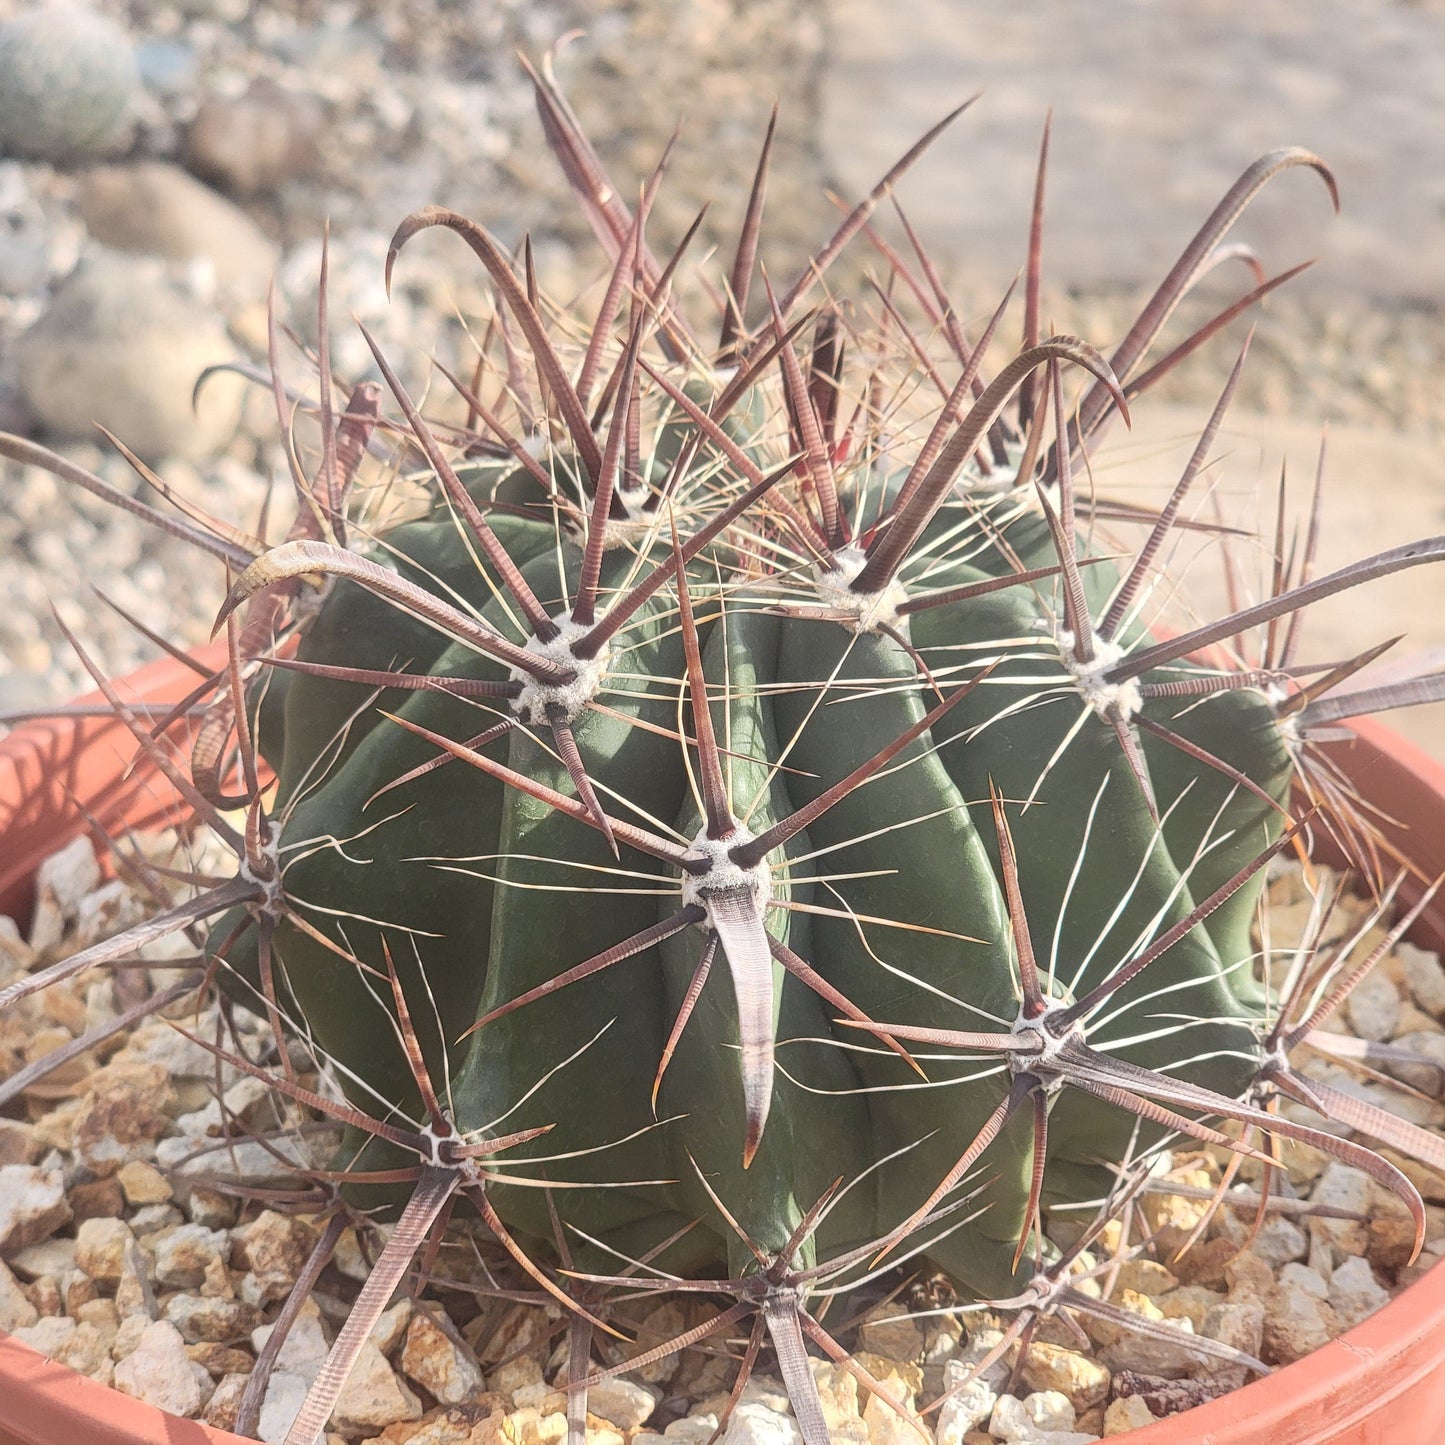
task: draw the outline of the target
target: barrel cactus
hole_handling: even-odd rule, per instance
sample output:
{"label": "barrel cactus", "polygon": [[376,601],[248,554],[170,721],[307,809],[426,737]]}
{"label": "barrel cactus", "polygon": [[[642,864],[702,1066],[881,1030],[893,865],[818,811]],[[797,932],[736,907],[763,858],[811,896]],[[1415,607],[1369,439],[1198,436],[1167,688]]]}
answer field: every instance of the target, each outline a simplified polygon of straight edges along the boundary
{"label": "barrel cactus", "polygon": [[[1179,636],[1158,631],[1151,598],[1240,373],[1237,365],[1182,479],[1158,514],[1082,501],[1076,482],[1104,428],[1177,361],[1279,283],[1265,280],[1152,367],[1144,357],[1253,194],[1281,169],[1325,165],[1299,149],[1264,156],[1233,186],[1110,358],[1075,337],[1040,335],[1038,225],[1029,251],[1022,349],[997,362],[1006,303],[971,341],[920,248],[911,262],[882,244],[895,281],[872,325],[822,295],[822,275],[893,187],[890,173],[781,296],[753,285],[767,151],[730,272],[711,292],[722,315],[715,345],[674,285],[686,246],[659,263],[644,236],[655,177],[634,212],[624,205],[549,79],[537,77],[544,125],[613,263],[596,313],[553,324],[531,277],[482,226],[435,207],[406,219],[393,241],[387,275],[418,230],[447,227],[472,249],[500,299],[471,381],[448,373],[463,421],[429,419],[373,347],[401,420],[384,418],[379,385],[363,382],[338,416],[321,325],[320,460],[310,475],[295,461],[299,507],[289,540],[269,549],[237,532],[197,537],[237,573],[220,617],[231,643],[191,763],[175,780],[237,852],[236,877],[146,928],[210,919],[209,960],[222,989],[273,1022],[277,1056],[265,1076],[348,1126],[331,1171],[346,1202],[398,1222],[292,1438],[314,1438],[343,1374],[422,1241],[454,1207],[474,1207],[538,1286],[568,1305],[582,1332],[605,1327],[608,1283],[735,1293],[713,1328],[752,1316],[771,1338],[809,1445],[826,1440],[804,1338],[836,1351],[807,1302],[916,1255],[948,1274],[962,1298],[1041,1303],[1066,1277],[1040,1222],[1052,1206],[1117,1194],[1126,1167],[1175,1136],[1265,1159],[1265,1138],[1305,1140],[1367,1169],[1425,1219],[1418,1194],[1398,1168],[1354,1143],[1269,1111],[1281,1093],[1331,1113],[1341,1101],[1293,1071],[1286,1052],[1339,998],[1271,991],[1252,932],[1267,863],[1316,826],[1350,833],[1312,739],[1360,709],[1434,697],[1439,679],[1350,693],[1347,681],[1370,659],[1300,661],[1297,609],[1344,587],[1445,556],[1439,537],[1316,577],[1310,545],[1280,554],[1273,597]],[[400,521],[382,523],[355,482],[398,433],[429,491]],[[1355,1105],[1349,1123],[1438,1165],[1439,1144],[1380,1111]],[[306,1039],[335,1085],[323,1098],[291,1074],[284,1036]],[[60,964],[51,976],[102,963],[136,942],[133,934]],[[910,292],[924,322],[913,330],[891,292]],[[573,1397],[585,1386],[587,1350],[574,1348]]]}

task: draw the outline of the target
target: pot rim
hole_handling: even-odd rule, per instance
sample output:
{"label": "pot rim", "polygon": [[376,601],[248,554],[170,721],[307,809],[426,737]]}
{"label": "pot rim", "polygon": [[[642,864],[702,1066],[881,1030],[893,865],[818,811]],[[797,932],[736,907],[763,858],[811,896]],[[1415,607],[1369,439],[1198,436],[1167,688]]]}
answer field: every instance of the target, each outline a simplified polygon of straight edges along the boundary
{"label": "pot rim", "polygon": [[[1300,1360],[1212,1401],[1128,1434],[1139,1445],[1315,1445],[1339,1439],[1430,1376],[1445,1355],[1445,1268],[1424,1275],[1367,1320]],[[16,852],[0,863],[0,909],[13,906],[44,853],[87,830],[67,789],[89,804],[102,825],[126,820],[153,826],[177,815],[177,800],[130,771],[122,745],[130,736],[105,719],[28,722],[0,741],[0,834]],[[169,1414],[56,1364],[0,1330],[0,1445],[42,1445],[71,1437],[95,1445],[255,1445],[230,1432]],[[1410,840],[1412,861],[1429,877],[1445,874],[1445,766],[1374,719],[1357,719],[1352,742],[1329,746],[1328,757],[1387,811],[1387,830]],[[121,681],[128,696],[161,703],[186,694],[197,673],[174,658],[162,658]],[[1445,948],[1445,897],[1423,915],[1412,935],[1434,948]],[[194,654],[204,668],[223,665],[224,651],[213,646]],[[59,785],[42,773],[46,759],[65,763]],[[78,701],[104,701],[96,692]],[[37,793],[42,806],[28,806]]]}

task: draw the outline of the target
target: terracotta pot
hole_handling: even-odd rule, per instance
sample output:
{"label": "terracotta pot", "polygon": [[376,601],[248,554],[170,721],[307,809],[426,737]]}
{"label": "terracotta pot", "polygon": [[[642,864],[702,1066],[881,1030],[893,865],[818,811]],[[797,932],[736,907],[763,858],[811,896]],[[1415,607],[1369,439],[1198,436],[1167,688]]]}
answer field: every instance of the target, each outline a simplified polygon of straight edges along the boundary
{"label": "terracotta pot", "polygon": [[[1439,1439],[1445,1412],[1445,1268],[1427,1276],[1358,1327],[1298,1363],[1203,1406],[1129,1434],[1130,1445],[1407,1445]],[[128,738],[112,723],[30,724],[0,742],[0,910],[15,910],[40,859],[83,828],[76,822],[71,797],[79,797],[108,824],[158,821],[175,814],[176,800],[168,785],[130,770]],[[0,1335],[0,1445],[237,1445],[241,1437],[170,1416],[57,1366],[7,1336]],[[1388,831],[1425,876],[1445,874],[1445,767],[1379,725],[1362,721],[1357,742],[1331,747],[1329,756],[1390,820]],[[129,696],[174,702],[191,688],[195,675],[168,660],[145,669],[129,679]],[[1445,949],[1445,900],[1438,899],[1412,931],[1421,946]]]}

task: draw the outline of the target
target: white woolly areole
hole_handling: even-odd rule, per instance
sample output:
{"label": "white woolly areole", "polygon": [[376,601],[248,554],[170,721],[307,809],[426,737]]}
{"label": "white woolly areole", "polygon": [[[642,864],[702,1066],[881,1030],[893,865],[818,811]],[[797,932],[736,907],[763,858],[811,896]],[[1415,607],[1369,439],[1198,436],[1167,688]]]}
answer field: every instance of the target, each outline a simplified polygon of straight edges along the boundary
{"label": "white woolly areole", "polygon": [[592,625],[575,622],[569,612],[551,618],[558,631],[557,637],[545,642],[534,636],[524,645],[526,651],[573,673],[572,681],[556,684],[534,677],[518,668],[512,668],[511,679],[521,684],[521,693],[510,703],[513,711],[523,723],[548,720],[548,707],[559,706],[570,724],[600,689],[610,655],[610,645],[605,643],[594,658],[578,657],[572,645],[592,631]]}
{"label": "white woolly areole", "polygon": [[690,841],[690,856],[706,858],[708,870],[701,874],[684,873],[682,890],[683,904],[701,906],[708,914],[707,922],[711,922],[711,899],[717,895],[745,890],[751,894],[760,916],[772,899],[771,873],[765,860],[746,868],[735,863],[729,855],[731,849],[753,840],[756,835],[739,823],[721,839],[708,838],[705,827]]}
{"label": "white woolly areole", "polygon": [[1019,484],[1017,465],[997,465],[986,475],[971,468],[967,470],[954,490],[962,491],[971,496],[1001,496],[1013,491]]}
{"label": "white woolly areole", "polygon": [[[645,486],[624,491],[620,488],[613,491],[614,502],[623,510],[623,517],[606,516],[603,523],[603,552],[644,543],[658,532],[659,521],[656,511],[648,509],[647,504],[655,495],[651,488]],[[585,549],[589,519],[570,513],[564,516],[562,523],[564,534],[580,550]]]}
{"label": "white woolly areole", "polygon": [[1048,1018],[1063,1012],[1063,1006],[1051,1006],[1035,1018],[1026,1018],[1021,1012],[1011,1025],[1010,1032],[1021,1044],[1030,1046],[1030,1052],[1017,1051],[1009,1054],[1008,1063],[1011,1074],[1048,1072],[1056,1068],[1060,1052],[1070,1041],[1084,1041],[1085,1027],[1083,1020],[1075,1020],[1058,1033],[1046,1026]]}
{"label": "white woolly areole", "polygon": [[243,854],[239,861],[238,875],[261,890],[263,896],[249,905],[252,914],[274,922],[280,920],[286,912],[286,901],[279,856],[280,827],[276,821],[268,819],[262,822],[259,840],[260,866],[253,866],[249,857]]}
{"label": "white woolly areole", "polygon": [[1075,636],[1069,629],[1060,628],[1055,635],[1062,662],[1073,678],[1080,695],[1100,717],[1111,711],[1127,722],[1140,708],[1143,701],[1137,677],[1120,682],[1111,682],[1103,675],[1126,656],[1125,649],[1117,643],[1101,638],[1095,633],[1092,638],[1094,656],[1091,661],[1082,664],[1075,656]]}
{"label": "white woolly areole", "polygon": [[863,593],[853,590],[851,584],[862,571],[868,560],[866,554],[857,546],[847,546],[834,553],[831,566],[825,569],[820,566],[815,570],[815,585],[818,597],[824,606],[853,614],[843,625],[857,633],[867,633],[888,624],[906,637],[908,633],[907,617],[898,610],[909,599],[906,587],[895,579],[879,591]]}

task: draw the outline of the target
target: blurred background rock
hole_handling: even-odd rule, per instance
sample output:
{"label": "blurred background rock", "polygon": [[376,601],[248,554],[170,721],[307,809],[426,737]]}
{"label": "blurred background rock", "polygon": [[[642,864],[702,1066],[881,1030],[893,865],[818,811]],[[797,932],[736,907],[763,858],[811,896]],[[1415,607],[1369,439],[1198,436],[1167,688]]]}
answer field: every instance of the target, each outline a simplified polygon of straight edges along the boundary
{"label": "blurred background rock", "polygon": [[[194,416],[180,376],[221,357],[264,354],[266,281],[276,275],[282,312],[309,338],[323,222],[331,221],[334,354],[339,374],[355,379],[370,363],[348,314],[373,325],[408,380],[422,381],[428,351],[450,347],[481,300],[477,268],[453,237],[419,238],[387,303],[380,279],[387,238],[406,211],[436,201],[481,219],[511,245],[530,232],[546,286],[564,298],[595,275],[601,259],[544,146],[518,50],[535,60],[571,30],[585,30],[556,59],[560,80],[619,185],[639,185],[681,119],[685,123],[650,232],[664,248],[712,198],[703,237],[726,245],[734,233],[772,101],[781,102],[763,260],[785,276],[835,223],[838,198],[856,199],[930,123],[967,96],[983,92],[898,190],[968,317],[986,315],[1021,263],[1040,128],[1052,107],[1053,133],[1045,248],[1048,320],[1107,349],[1224,189],[1258,153],[1286,143],[1317,150],[1337,172],[1344,215],[1334,218],[1319,181],[1301,170],[1274,181],[1238,229],[1272,273],[1312,256],[1319,264],[1268,302],[1214,475],[1230,512],[1244,493],[1271,496],[1284,458],[1302,502],[1324,422],[1330,423],[1325,566],[1445,526],[1445,84],[1445,0],[1316,0],[1309,6],[1257,6],[1245,0],[1031,0],[638,0],[603,7],[585,0],[92,0],[0,0],[0,425],[38,435],[127,487],[135,477],[92,428],[98,420],[135,446],[161,475],[225,516],[256,506],[280,460],[268,404],[232,378],[217,381]],[[195,573],[185,552],[33,470],[7,466],[0,480],[0,710],[64,697],[86,681],[48,613],[51,597],[113,672],[143,661],[151,646],[75,588],[80,575],[173,636],[202,637],[215,597],[173,579]],[[1139,496],[1170,487],[1235,354],[1236,337],[1191,360],[1095,468],[1098,486]],[[1317,648],[1332,654],[1408,628],[1417,647],[1445,646],[1445,578],[1420,570],[1311,621]],[[1400,724],[1445,757],[1445,724],[1401,713]],[[1244,277],[1225,267],[1198,304],[1237,294]],[[846,263],[856,280],[876,259],[859,243]],[[1219,571],[1208,554],[1192,566],[1201,579]]]}

